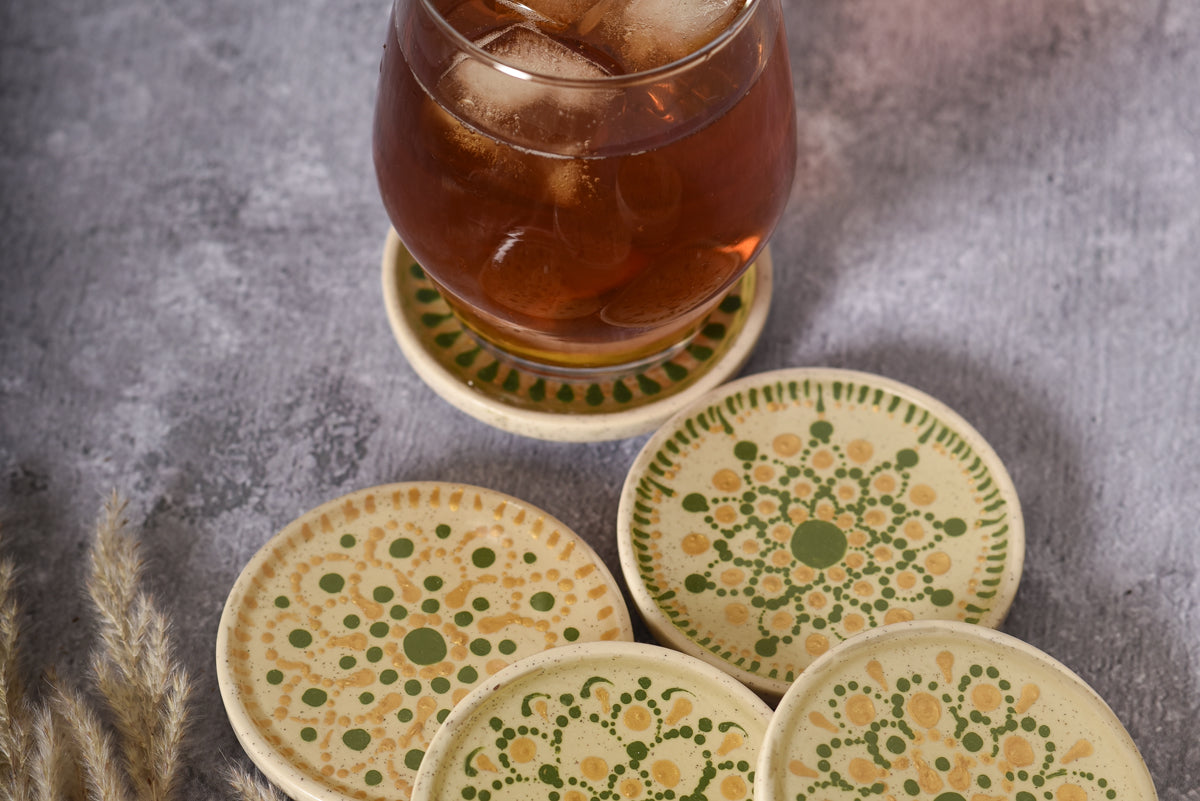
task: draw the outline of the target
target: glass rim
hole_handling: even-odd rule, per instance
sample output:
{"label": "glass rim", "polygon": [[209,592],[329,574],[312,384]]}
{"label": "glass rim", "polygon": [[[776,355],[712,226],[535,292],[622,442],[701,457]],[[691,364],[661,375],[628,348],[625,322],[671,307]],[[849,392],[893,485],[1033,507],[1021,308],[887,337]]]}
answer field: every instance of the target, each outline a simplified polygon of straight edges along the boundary
{"label": "glass rim", "polygon": [[[427,11],[433,21],[458,47],[465,55],[513,78],[565,88],[581,89],[614,88],[658,80],[670,74],[683,71],[696,64],[705,60],[745,29],[756,8],[769,0],[741,0],[741,5],[732,21],[714,38],[702,46],[678,59],[650,69],[626,74],[608,75],[598,78],[570,78],[533,71],[518,67],[494,56],[470,40],[453,26],[434,5],[434,0],[415,0]],[[397,16],[396,25],[401,22]]]}

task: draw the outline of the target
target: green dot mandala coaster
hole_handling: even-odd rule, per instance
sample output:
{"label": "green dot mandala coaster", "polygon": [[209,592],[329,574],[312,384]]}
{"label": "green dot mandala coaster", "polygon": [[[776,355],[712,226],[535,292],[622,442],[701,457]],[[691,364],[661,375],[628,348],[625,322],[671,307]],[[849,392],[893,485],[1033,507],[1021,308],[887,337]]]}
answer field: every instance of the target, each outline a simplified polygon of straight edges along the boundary
{"label": "green dot mandala coaster", "polygon": [[771,713],[764,702],[726,674],[694,658],[655,646],[623,643],[596,643],[555,649],[522,661],[494,677],[465,699],[433,741],[414,788],[413,801],[557,801],[706,799],[710,801],[750,801],[753,790],[755,766]]}
{"label": "green dot mandala coaster", "polygon": [[916,619],[948,619],[994,627],[1003,620],[1015,594],[1025,551],[1019,502],[1004,466],[979,434],[945,405],[907,386],[877,376],[833,369],[793,369],[751,376],[724,386],[680,412],[652,437],[637,458],[624,486],[618,523],[622,567],[638,608],[659,640],[722,667],[761,693],[779,697],[812,661],[843,640],[874,627]]}
{"label": "green dot mandala coaster", "polygon": [[294,798],[321,801],[348,798],[407,799],[426,748],[454,705],[479,684],[523,657],[575,642],[633,639],[630,620],[616,583],[591,549],[558,520],[514,498],[475,487],[431,482],[388,485],[356,492],[312,510],[288,525],[255,555],[233,588],[222,616],[217,643],[218,678],[225,707],[241,744],[265,775]]}
{"label": "green dot mandala coaster", "polygon": [[912,799],[937,801],[1152,801],[1157,797],[1152,780],[1132,740],[1104,701],[1070,670],[1036,649],[1002,633],[950,621],[916,621],[869,632],[839,646],[815,662],[785,695],[773,720],[758,761],[754,801],[867,801],[875,799]]}
{"label": "green dot mandala coaster", "polygon": [[730,378],[744,365],[765,324],[773,285],[770,252],[766,249],[703,322],[692,340],[668,359],[619,374],[595,378],[562,379],[549,377],[484,345],[456,319],[434,283],[422,271],[392,229],[386,241],[382,261],[383,296],[391,328],[409,364],[432,389],[456,408],[495,428],[539,439],[578,442],[611,440],[648,433],[685,406]]}

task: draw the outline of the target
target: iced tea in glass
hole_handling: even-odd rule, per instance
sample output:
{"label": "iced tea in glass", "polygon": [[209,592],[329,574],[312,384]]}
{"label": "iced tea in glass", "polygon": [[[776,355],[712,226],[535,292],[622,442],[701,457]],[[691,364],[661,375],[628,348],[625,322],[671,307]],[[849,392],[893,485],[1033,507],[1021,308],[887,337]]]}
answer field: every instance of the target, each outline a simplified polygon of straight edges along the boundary
{"label": "iced tea in glass", "polygon": [[374,125],[375,166],[384,203],[397,234],[464,324],[494,349],[550,373],[615,369],[669,355],[687,339],[759,253],[784,210],[795,167],[795,114],[779,0],[395,0],[385,45]]}

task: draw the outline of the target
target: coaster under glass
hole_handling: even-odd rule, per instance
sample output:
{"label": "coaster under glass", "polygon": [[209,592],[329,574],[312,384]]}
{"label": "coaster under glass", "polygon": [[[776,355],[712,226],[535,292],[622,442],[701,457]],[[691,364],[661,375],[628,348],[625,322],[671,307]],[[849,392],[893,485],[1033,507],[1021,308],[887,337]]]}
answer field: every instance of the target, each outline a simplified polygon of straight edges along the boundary
{"label": "coaster under glass", "polygon": [[652,431],[681,409],[733,376],[744,364],[762,332],[768,312],[772,286],[772,264],[769,250],[764,250],[711,314],[702,322],[695,337],[665,361],[598,378],[561,379],[543,375],[481,343],[453,314],[440,292],[408,252],[393,229],[385,241],[382,263],[383,294],[391,327],[409,363],[431,388],[456,408],[489,425],[509,432],[544,440],[581,442],[620,439]]}

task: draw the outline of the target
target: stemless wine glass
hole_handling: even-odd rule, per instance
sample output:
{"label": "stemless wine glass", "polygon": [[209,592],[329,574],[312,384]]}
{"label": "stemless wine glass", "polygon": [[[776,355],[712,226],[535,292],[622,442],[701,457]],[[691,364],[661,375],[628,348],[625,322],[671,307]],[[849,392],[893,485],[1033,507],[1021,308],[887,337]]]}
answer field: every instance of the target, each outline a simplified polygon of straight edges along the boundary
{"label": "stemless wine glass", "polygon": [[374,126],[375,167],[384,204],[399,237],[464,325],[492,350],[548,375],[620,370],[661,360],[681,347],[759,253],[783,212],[793,177],[796,155],[794,102],[779,0],[395,0],[383,55]]}

